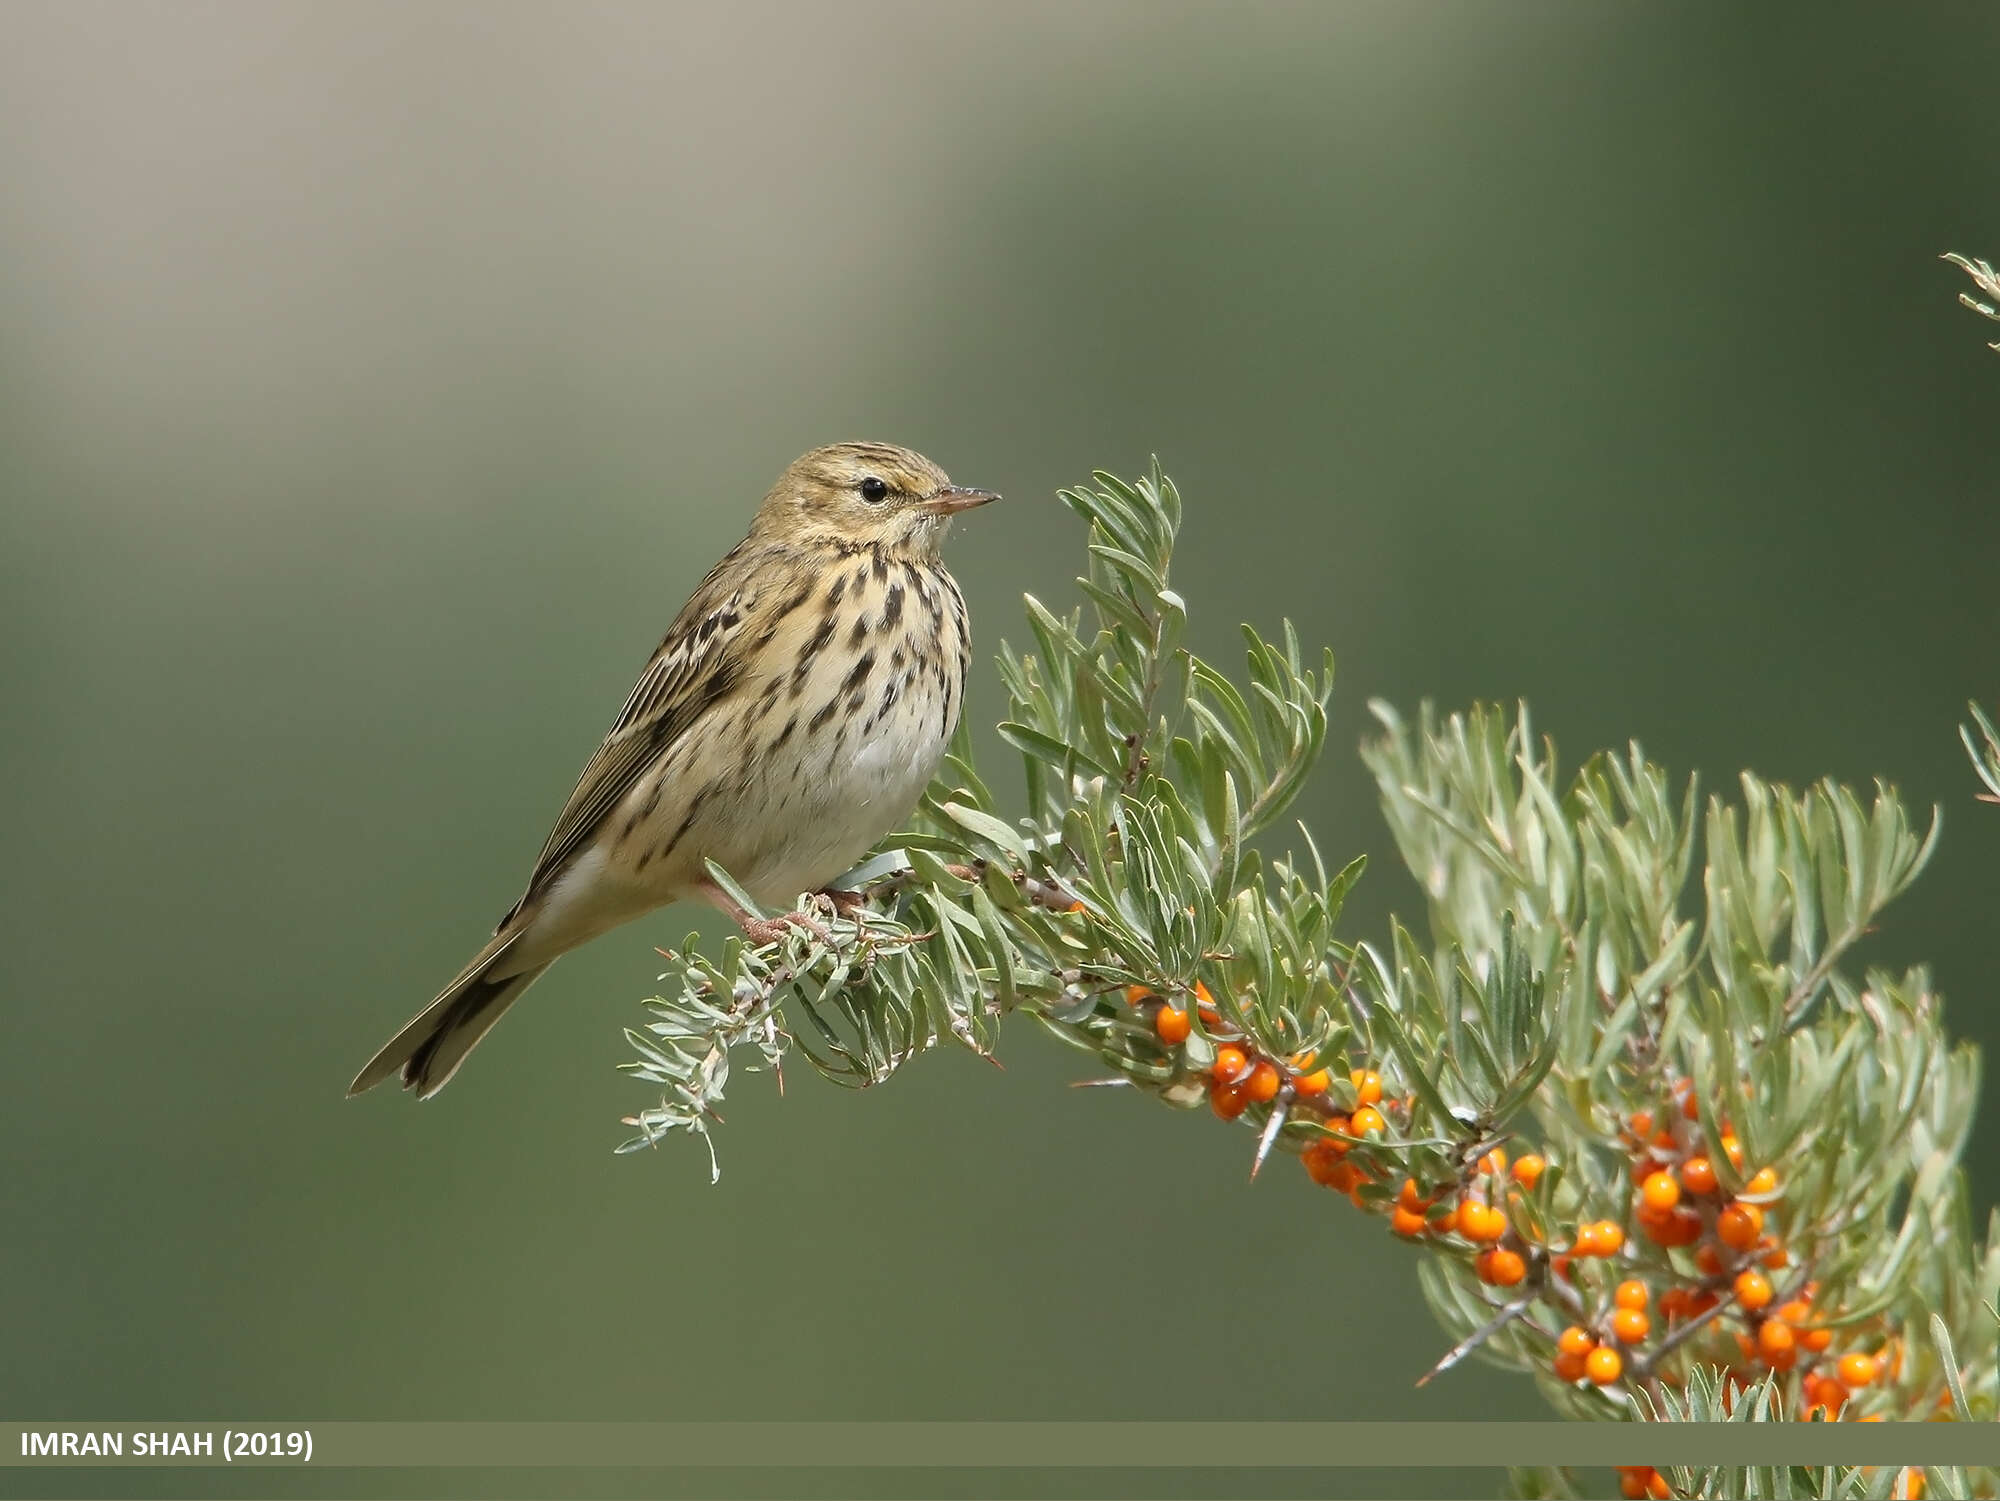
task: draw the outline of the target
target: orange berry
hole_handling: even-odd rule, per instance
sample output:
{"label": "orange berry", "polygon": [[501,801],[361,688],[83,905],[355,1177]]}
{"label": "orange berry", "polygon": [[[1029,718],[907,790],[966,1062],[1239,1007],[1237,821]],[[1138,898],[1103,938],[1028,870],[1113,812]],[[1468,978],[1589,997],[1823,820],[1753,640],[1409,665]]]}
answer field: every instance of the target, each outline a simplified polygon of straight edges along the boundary
{"label": "orange berry", "polygon": [[1295,1091],[1302,1096],[1313,1096],[1325,1093],[1330,1086],[1330,1074],[1327,1069],[1321,1068],[1307,1074],[1299,1076],[1294,1082]]}
{"label": "orange berry", "polygon": [[1582,1357],[1595,1347],[1596,1341],[1590,1333],[1580,1326],[1572,1325],[1564,1329],[1558,1337],[1557,1344],[1560,1352]]}
{"label": "orange berry", "polygon": [[1373,1106],[1381,1101],[1383,1089],[1382,1082],[1378,1074],[1373,1070],[1358,1068],[1350,1071],[1350,1080],[1356,1090],[1358,1103],[1363,1106]]}
{"label": "orange berry", "polygon": [[1642,1223],[1649,1239],[1664,1247],[1678,1247],[1692,1245],[1701,1238],[1703,1223],[1700,1214],[1682,1205],[1664,1217]]}
{"label": "orange berry", "polygon": [[1927,1484],[1925,1470],[1915,1467],[1905,1467],[1902,1472],[1901,1479],[1903,1494],[1909,1501],[1923,1501],[1927,1493]]}
{"label": "orange berry", "polygon": [[1587,1356],[1559,1350],[1553,1361],[1554,1369],[1559,1378],[1565,1381],[1574,1382],[1585,1377]]}
{"label": "orange berry", "polygon": [[1824,1407],[1830,1418],[1838,1414],[1851,1394],[1846,1386],[1838,1380],[1819,1375],[1806,1377],[1805,1390],[1809,1407]]}
{"label": "orange berry", "polygon": [[1419,1214],[1430,1207],[1434,1200],[1421,1195],[1413,1178],[1406,1178],[1398,1193],[1397,1205],[1400,1207]]}
{"label": "orange berry", "polygon": [[1633,1135],[1643,1141],[1653,1131],[1654,1119],[1651,1110],[1641,1110],[1633,1113],[1629,1120],[1630,1129]]}
{"label": "orange berry", "polygon": [[1620,1474],[1620,1492],[1625,1501],[1642,1501],[1647,1495],[1650,1471],[1643,1467],[1637,1469],[1621,1467]]}
{"label": "orange berry", "polygon": [[1702,1289],[1689,1293],[1686,1303],[1687,1315],[1692,1318],[1701,1316],[1718,1305],[1719,1297],[1713,1290]]}
{"label": "orange berry", "polygon": [[1392,1211],[1391,1228],[1395,1234],[1407,1237],[1415,1237],[1425,1233],[1428,1224],[1420,1212],[1410,1210],[1399,1205]]}
{"label": "orange berry", "polygon": [[1308,1174],[1317,1184],[1328,1185],[1328,1176],[1344,1155],[1347,1149],[1344,1144],[1325,1138],[1318,1138],[1308,1145],[1302,1154],[1302,1160]]}
{"label": "orange berry", "polygon": [[1474,1200],[1468,1199],[1459,1205],[1455,1222],[1459,1233],[1467,1239],[1476,1242],[1495,1242],[1505,1233],[1506,1221],[1503,1212]]}
{"label": "orange berry", "polygon": [[1696,1155],[1688,1158],[1681,1166],[1681,1181],[1689,1193],[1700,1195],[1713,1193],[1718,1185],[1713,1163],[1705,1156]]}
{"label": "orange berry", "polygon": [[1594,1254],[1606,1257],[1614,1255],[1623,1247],[1625,1238],[1622,1228],[1615,1222],[1608,1220],[1600,1220],[1593,1227],[1596,1249]]}
{"label": "orange berry", "polygon": [[1523,1155],[1515,1161],[1512,1167],[1512,1177],[1526,1189],[1532,1190],[1546,1168],[1546,1162],[1540,1155],[1529,1153]]}
{"label": "orange berry", "polygon": [[1209,1100],[1212,1111],[1218,1117],[1225,1120],[1233,1120],[1242,1114],[1250,1101],[1246,1086],[1240,1082],[1227,1082],[1217,1079],[1210,1085]]}
{"label": "orange berry", "polygon": [[1619,1308],[1643,1310],[1648,1304],[1651,1292],[1644,1281],[1632,1279],[1620,1283],[1614,1294],[1614,1303]]}
{"label": "orange berry", "polygon": [[1194,988],[1198,1004],[1198,1015],[1204,1027],[1212,1028],[1220,1024],[1221,1018],[1212,996],[1202,982],[1197,981]]}
{"label": "orange berry", "polygon": [[1498,1247],[1485,1253],[1488,1264],[1485,1280],[1496,1286],[1507,1287],[1516,1286],[1525,1279],[1527,1269],[1524,1258],[1518,1253],[1505,1247]]}
{"label": "orange berry", "polygon": [[1705,1243],[1697,1248],[1694,1258],[1698,1270],[1707,1276],[1716,1276],[1722,1271],[1722,1262],[1720,1254],[1713,1244]]}
{"label": "orange berry", "polygon": [[1839,1358],[1838,1372],[1841,1382],[1851,1389],[1863,1388],[1871,1384],[1879,1374],[1879,1365],[1875,1358],[1862,1352],[1851,1352]]}
{"label": "orange berry", "polygon": [[1671,1485],[1659,1471],[1653,1470],[1648,1478],[1646,1494],[1653,1501],[1671,1501],[1673,1494]]}
{"label": "orange berry", "polygon": [[1250,1070],[1250,1062],[1243,1049],[1233,1045],[1224,1045],[1218,1049],[1210,1071],[1214,1079],[1225,1084],[1233,1083],[1243,1078]]}
{"label": "orange berry", "polygon": [[1618,1351],[1607,1346],[1599,1346],[1591,1351],[1585,1359],[1585,1373],[1591,1381],[1599,1385],[1609,1385],[1620,1379],[1623,1371],[1623,1360]]}
{"label": "orange berry", "polygon": [[1759,1240],[1758,1248],[1761,1252],[1760,1261],[1765,1267],[1774,1270],[1783,1268],[1789,1264],[1789,1254],[1780,1242],[1773,1237],[1766,1235]]}
{"label": "orange berry", "polygon": [[1760,1270],[1748,1269],[1738,1274],[1734,1282],[1734,1288],[1738,1301],[1743,1307],[1752,1311],[1760,1310],[1769,1304],[1774,1294],[1770,1281]]}
{"label": "orange berry", "polygon": [[1187,1039],[1191,1031],[1191,1023],[1187,1011],[1168,1006],[1161,1008],[1154,1018],[1155,1031],[1162,1041],[1171,1046],[1178,1045]]}
{"label": "orange berry", "polygon": [[1721,1211],[1716,1221],[1716,1233],[1725,1245],[1739,1251],[1747,1250],[1754,1246],[1763,1229],[1764,1218],[1762,1210],[1756,1205],[1733,1202]]}
{"label": "orange berry", "polygon": [[1691,1121],[1699,1119],[1698,1099],[1690,1082],[1682,1079],[1675,1087],[1674,1092],[1683,1118]]}
{"label": "orange berry", "polygon": [[1742,1164],[1742,1149],[1738,1140],[1734,1135],[1724,1134],[1721,1139],[1721,1144],[1727,1157],[1733,1166],[1740,1169]]}
{"label": "orange berry", "polygon": [[1349,1134],[1362,1137],[1386,1135],[1387,1123],[1382,1114],[1370,1105],[1363,1105],[1352,1114]]}
{"label": "orange berry", "polygon": [[[1756,1339],[1758,1353],[1769,1364],[1785,1368],[1795,1356],[1795,1335],[1791,1326],[1781,1319],[1767,1318],[1758,1328]],[[1779,1366],[1782,1358],[1784,1365]]]}
{"label": "orange berry", "polygon": [[1650,1319],[1642,1309],[1620,1307],[1613,1312],[1611,1323],[1612,1331],[1620,1341],[1627,1344],[1637,1343],[1645,1339],[1650,1331]]}
{"label": "orange berry", "polygon": [[1681,1192],[1680,1186],[1671,1173],[1661,1170],[1647,1175],[1641,1185],[1641,1195],[1646,1205],[1656,1211],[1663,1213],[1672,1209],[1679,1203]]}
{"label": "orange berry", "polygon": [[1124,999],[1128,1005],[1137,1006],[1154,997],[1154,992],[1149,988],[1143,985],[1134,984],[1124,987]]}
{"label": "orange berry", "polygon": [[1834,1331],[1824,1327],[1811,1327],[1803,1330],[1799,1335],[1799,1342],[1809,1351],[1816,1354],[1825,1352],[1833,1341]]}
{"label": "orange berry", "polygon": [[1506,1172],[1508,1164],[1507,1154],[1501,1148],[1496,1148],[1483,1155],[1477,1166],[1477,1171],[1497,1176]]}
{"label": "orange berry", "polygon": [[[1336,1114],[1327,1118],[1325,1124],[1332,1131],[1346,1135],[1352,1134],[1349,1116]],[[1339,1149],[1340,1153],[1345,1154],[1349,1149],[1349,1143],[1335,1140],[1330,1143]]]}
{"label": "orange berry", "polygon": [[1802,1300],[1794,1299],[1779,1306],[1772,1315],[1796,1326],[1804,1324],[1813,1315],[1810,1305]]}
{"label": "orange berry", "polygon": [[1748,1180],[1745,1192],[1749,1195],[1761,1197],[1775,1194],[1779,1184],[1778,1176],[1773,1168],[1766,1167],[1761,1169]]}
{"label": "orange berry", "polygon": [[1354,1163],[1342,1161],[1330,1168],[1324,1184],[1338,1192],[1352,1194],[1368,1176]]}
{"label": "orange berry", "polygon": [[1254,1066],[1246,1082],[1246,1090],[1252,1102],[1265,1103],[1275,1098],[1281,1086],[1282,1078],[1277,1068],[1267,1060],[1259,1060]]}

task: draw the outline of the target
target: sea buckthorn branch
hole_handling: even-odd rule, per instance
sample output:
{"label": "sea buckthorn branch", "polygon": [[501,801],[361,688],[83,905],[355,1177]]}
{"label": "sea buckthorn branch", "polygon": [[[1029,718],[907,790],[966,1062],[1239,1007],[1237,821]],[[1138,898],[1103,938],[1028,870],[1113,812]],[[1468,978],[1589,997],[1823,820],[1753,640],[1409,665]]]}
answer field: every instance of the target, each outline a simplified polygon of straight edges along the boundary
{"label": "sea buckthorn branch", "polygon": [[[1097,1077],[1249,1128],[1251,1172],[1280,1154],[1424,1251],[1418,1277],[1452,1344],[1438,1370],[1475,1356],[1533,1373],[1557,1408],[1580,1417],[1670,1416],[1710,1388],[1733,1415],[1871,1417],[1956,1410],[1992,1412],[2000,1251],[1977,1252],[1959,1160],[1977,1091],[1977,1057],[1948,1044],[1928,975],[1851,968],[1852,947],[1919,872],[1934,839],[1879,785],[1868,801],[1831,782],[1800,792],[1744,776],[1733,799],[1701,799],[1630,748],[1564,776],[1522,709],[1404,720],[1377,704],[1384,734],[1365,750],[1396,845],[1427,897],[1426,937],[1394,922],[1382,944],[1344,940],[1335,929],[1362,862],[1331,869],[1303,827],[1291,853],[1267,853],[1254,841],[1278,826],[1323,748],[1333,664],[1309,665],[1290,627],[1274,642],[1248,631],[1244,687],[1180,646],[1187,608],[1167,583],[1181,500],[1158,470],[1135,486],[1105,475],[1062,498],[1090,527],[1087,607],[1061,615],[1028,600],[1032,649],[1000,655],[1010,706],[999,733],[1023,758],[1027,816],[1005,817],[960,737],[914,828],[844,883],[859,894],[773,945],[680,950],[627,1070],[665,1090],[630,1147],[713,1126],[732,1046],[773,1068],[792,1047],[837,1082],[869,1086],[944,1039],[989,1055],[1004,1017],[1019,1010],[1092,1059]],[[1924,1334],[1935,1311],[1949,1343]]]}
{"label": "sea buckthorn branch", "polygon": [[[1839,1326],[1844,1337],[1923,1316],[1908,1281],[1921,1271],[1947,1302],[1995,1279],[1977,1271],[1955,1163],[1973,1096],[1969,1053],[1945,1055],[1935,1002],[1921,976],[1850,981],[1825,960],[1809,901],[1834,933],[1865,923],[1906,884],[1927,849],[1881,791],[1871,812],[1833,787],[1798,797],[1745,779],[1747,819],[1711,808],[1706,893],[1712,915],[1700,965],[1656,986],[1661,954],[1641,946],[1620,957],[1603,940],[1588,946],[1600,1024],[1587,1052],[1567,1050],[1536,1103],[1541,1128],[1584,1147],[1584,1196],[1630,1205],[1616,1260],[1673,1282],[1660,1310],[1676,1323],[1692,1310],[1740,1341],[1737,1360],[1712,1339],[1701,1354],[1747,1373],[1760,1365],[1799,1371],[1794,1394],[1836,1409],[1854,1393],[1832,1360],[1807,1361],[1834,1341],[1829,1326],[1800,1337],[1796,1320]],[[1433,896],[1433,925],[1444,934],[1474,932],[1511,912],[1544,918],[1557,944],[1619,928],[1592,909],[1594,893],[1617,898],[1616,883],[1577,886],[1568,904],[1557,896],[1566,852],[1558,830],[1521,838],[1551,781],[1552,752],[1537,754],[1524,721],[1512,726],[1491,712],[1426,730],[1420,743],[1390,717],[1391,739],[1370,751],[1401,844]],[[1573,788],[1578,827],[1620,803],[1653,834],[1622,852],[1628,914],[1652,904],[1648,927],[1671,943],[1681,923],[1660,921],[1654,878],[1682,837],[1658,812],[1675,804],[1636,755],[1616,773],[1629,789],[1612,805]],[[1685,1322],[1620,1363],[1629,1379],[1686,1379],[1680,1347],[1701,1342]],[[1837,1015],[1787,1037],[1782,1002],[1818,967]],[[1649,1013],[1661,1063],[1648,1067],[1645,1051],[1603,1046]],[[1602,1326],[1577,1336],[1573,1356],[1604,1345]],[[1972,1324],[1991,1367],[1992,1323]],[[1875,1383],[1870,1366],[1851,1362],[1846,1375]],[[1881,1386],[1861,1405],[1894,1409]],[[1624,1150],[1607,1160],[1601,1145],[1622,1133]],[[1535,869],[1513,851],[1547,850]],[[1612,774],[1587,767],[1578,787]],[[1890,1200],[1910,1196],[1897,1226]],[[1745,1172],[1746,1150],[1768,1166]],[[1452,880],[1453,862],[1473,874]]]}

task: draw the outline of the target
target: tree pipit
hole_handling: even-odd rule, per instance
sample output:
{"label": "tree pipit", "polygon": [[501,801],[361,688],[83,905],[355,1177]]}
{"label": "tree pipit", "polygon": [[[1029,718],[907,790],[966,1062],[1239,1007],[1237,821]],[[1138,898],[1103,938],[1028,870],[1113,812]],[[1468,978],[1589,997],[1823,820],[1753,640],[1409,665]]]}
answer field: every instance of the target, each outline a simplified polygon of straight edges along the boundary
{"label": "tree pipit", "polygon": [[675,900],[701,898],[729,914],[755,942],[776,937],[788,919],[757,919],[711,880],[705,862],[716,862],[762,906],[783,907],[849,869],[873,843],[907,817],[935,772],[961,712],[970,650],[966,605],[939,552],[952,515],[998,498],[991,492],[952,485],[939,467],[911,450],[881,443],[843,443],[811,451],[787,468],[759,508],[748,535],[709,572],[667,632],[556,821],[522,896],[467,967],[361,1069],[348,1093],[359,1094],[397,1073],[423,1099],[439,1091],[510,1004],[567,951]]}

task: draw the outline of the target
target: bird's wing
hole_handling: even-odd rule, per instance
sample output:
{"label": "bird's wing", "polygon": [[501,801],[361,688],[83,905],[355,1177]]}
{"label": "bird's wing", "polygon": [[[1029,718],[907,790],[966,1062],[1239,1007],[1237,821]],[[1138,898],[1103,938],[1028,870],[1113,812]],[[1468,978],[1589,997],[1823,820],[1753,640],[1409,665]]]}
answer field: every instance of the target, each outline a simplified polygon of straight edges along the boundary
{"label": "bird's wing", "polygon": [[746,627],[760,616],[759,594],[769,594],[770,575],[738,548],[720,562],[690,599],[641,674],[611,730],[585,768],[541,851],[520,907],[542,890],[655,762],[709,709],[730,694],[744,678]]}

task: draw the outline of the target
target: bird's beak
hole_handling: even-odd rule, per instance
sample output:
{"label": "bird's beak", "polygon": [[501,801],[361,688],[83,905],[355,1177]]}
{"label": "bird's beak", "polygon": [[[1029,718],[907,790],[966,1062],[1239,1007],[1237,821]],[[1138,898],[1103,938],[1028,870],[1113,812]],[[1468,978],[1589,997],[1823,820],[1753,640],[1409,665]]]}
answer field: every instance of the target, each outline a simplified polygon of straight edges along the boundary
{"label": "bird's beak", "polygon": [[992,502],[1002,498],[995,492],[958,486],[946,486],[920,503],[918,508],[932,515],[947,516]]}

